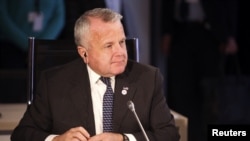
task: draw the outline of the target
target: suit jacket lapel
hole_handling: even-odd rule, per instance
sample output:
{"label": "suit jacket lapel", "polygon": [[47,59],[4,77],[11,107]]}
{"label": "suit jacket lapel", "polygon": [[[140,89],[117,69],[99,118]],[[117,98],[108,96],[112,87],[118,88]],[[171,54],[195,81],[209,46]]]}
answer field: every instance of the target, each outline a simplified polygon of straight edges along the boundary
{"label": "suit jacket lapel", "polygon": [[114,131],[120,131],[120,126],[124,118],[126,118],[127,112],[130,112],[127,106],[127,102],[132,99],[135,93],[136,87],[131,83],[125,73],[121,75],[116,77],[115,93],[114,106],[113,125]]}

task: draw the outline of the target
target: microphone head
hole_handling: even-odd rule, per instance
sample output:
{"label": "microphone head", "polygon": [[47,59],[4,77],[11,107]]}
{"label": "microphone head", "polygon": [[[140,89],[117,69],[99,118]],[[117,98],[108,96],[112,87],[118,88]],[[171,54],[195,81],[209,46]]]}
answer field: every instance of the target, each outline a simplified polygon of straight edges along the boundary
{"label": "microphone head", "polygon": [[134,104],[131,100],[127,102],[127,105],[128,107],[132,112],[136,110],[135,109]]}

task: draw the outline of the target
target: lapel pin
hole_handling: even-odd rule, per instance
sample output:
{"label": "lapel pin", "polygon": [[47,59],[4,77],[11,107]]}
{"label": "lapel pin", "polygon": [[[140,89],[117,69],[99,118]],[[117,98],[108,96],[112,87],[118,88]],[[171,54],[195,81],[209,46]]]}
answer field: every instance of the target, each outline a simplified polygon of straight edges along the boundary
{"label": "lapel pin", "polygon": [[127,87],[123,87],[123,90],[120,92],[124,95],[126,95],[129,88]]}
{"label": "lapel pin", "polygon": [[124,95],[128,94],[127,93],[127,90],[122,90],[121,94],[122,93]]}

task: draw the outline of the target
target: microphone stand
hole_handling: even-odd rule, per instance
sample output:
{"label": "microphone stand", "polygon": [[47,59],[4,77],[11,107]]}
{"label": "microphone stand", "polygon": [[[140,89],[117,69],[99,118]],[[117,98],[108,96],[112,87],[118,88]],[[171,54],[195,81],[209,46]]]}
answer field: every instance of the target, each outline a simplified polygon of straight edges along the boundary
{"label": "microphone stand", "polygon": [[135,109],[134,105],[132,101],[128,101],[127,105],[128,103],[128,108],[131,110],[135,117],[143,133],[146,140],[147,141],[149,141],[149,139],[140,121],[135,110]]}

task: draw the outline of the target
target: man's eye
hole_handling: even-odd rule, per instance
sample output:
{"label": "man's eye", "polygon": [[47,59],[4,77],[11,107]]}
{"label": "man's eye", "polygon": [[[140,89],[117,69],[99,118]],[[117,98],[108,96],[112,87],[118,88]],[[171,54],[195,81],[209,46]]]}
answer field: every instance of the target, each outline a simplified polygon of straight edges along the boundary
{"label": "man's eye", "polygon": [[120,44],[124,44],[125,42],[125,40],[122,40],[121,42],[120,40]]}
{"label": "man's eye", "polygon": [[123,41],[120,41],[120,45],[123,47],[125,44],[126,43],[125,40],[121,40]]}
{"label": "man's eye", "polygon": [[112,46],[113,45],[109,45],[105,46],[105,48],[111,48]]}
{"label": "man's eye", "polygon": [[123,41],[120,41],[120,45],[121,44],[125,41],[121,40]]}

